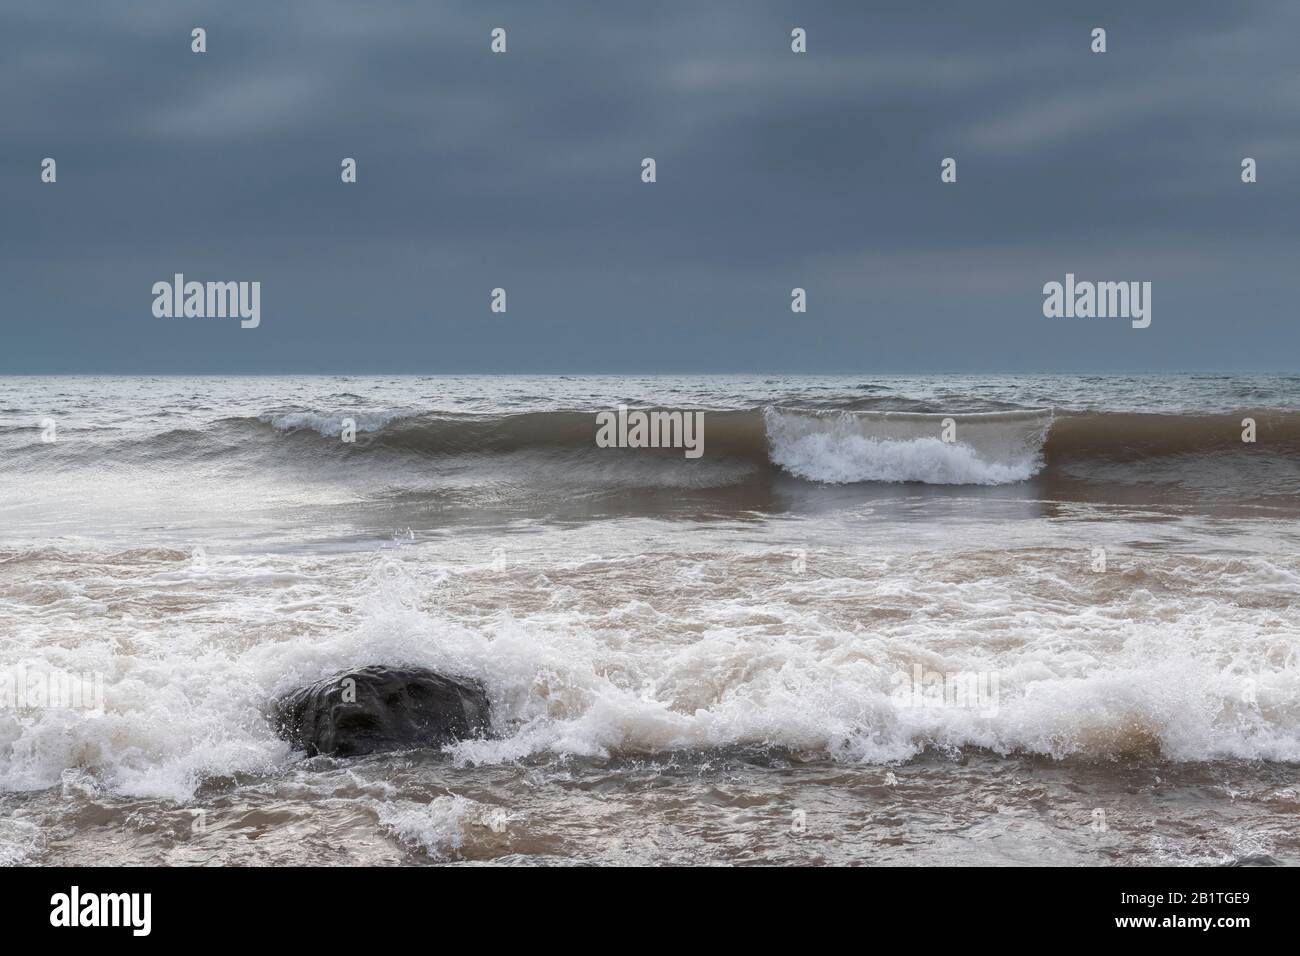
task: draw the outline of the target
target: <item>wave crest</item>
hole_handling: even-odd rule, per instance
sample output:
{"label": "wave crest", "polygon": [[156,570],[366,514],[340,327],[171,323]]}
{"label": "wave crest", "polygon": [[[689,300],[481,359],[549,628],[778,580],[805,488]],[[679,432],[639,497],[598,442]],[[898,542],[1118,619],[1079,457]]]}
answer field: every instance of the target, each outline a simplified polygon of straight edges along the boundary
{"label": "wave crest", "polygon": [[[937,415],[841,412],[829,414],[790,411],[768,408],[764,412],[772,463],[798,477],[824,483],[879,482],[921,482],[929,484],[992,485],[1020,482],[1032,477],[1043,467],[1042,446],[1052,419],[1049,413],[984,414],[949,418]],[[940,438],[946,420],[952,421],[956,439],[952,444]]]}
{"label": "wave crest", "polygon": [[[1026,481],[1044,472],[1073,478],[1099,476],[1126,482],[1184,482],[1209,474],[1222,486],[1241,480],[1289,492],[1296,454],[1300,454],[1300,412],[1271,410],[1189,415],[1035,409],[974,412],[891,411],[772,406],[750,409],[704,409],[704,457],[746,477],[766,469],[817,483],[911,482],[938,485],[1003,485]],[[115,429],[95,430],[52,445],[33,440],[0,454],[0,470],[47,465],[64,470],[78,461],[100,469],[106,457],[142,465],[256,455],[258,467],[284,465],[300,468],[305,459],[337,472],[338,460],[370,460],[393,473],[409,462],[453,468],[512,456],[522,475],[565,472],[579,478],[611,471],[642,485],[695,483],[707,463],[683,463],[677,449],[599,449],[596,444],[598,410],[563,409],[503,415],[385,409],[338,409],[283,407],[249,417],[223,418],[201,427],[124,434]],[[1242,442],[1246,418],[1256,423],[1257,443]],[[942,441],[944,421],[953,420],[955,441]],[[354,441],[342,442],[345,421],[355,428]],[[643,411],[700,411],[669,406],[647,407]]]}

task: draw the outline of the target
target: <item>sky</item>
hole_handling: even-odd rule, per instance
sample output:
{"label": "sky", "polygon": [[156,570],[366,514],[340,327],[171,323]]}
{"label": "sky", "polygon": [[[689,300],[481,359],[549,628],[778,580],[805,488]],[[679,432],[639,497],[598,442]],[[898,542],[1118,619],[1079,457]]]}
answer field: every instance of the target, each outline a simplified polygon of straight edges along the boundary
{"label": "sky", "polygon": [[[52,1],[0,7],[0,373],[495,373],[1296,371],[1300,354],[1300,120],[1300,4],[1289,2],[765,2],[761,0],[449,2],[298,0],[258,3],[123,0],[91,4]],[[1070,273],[1082,280],[1152,282],[1151,326],[1135,330],[1126,319],[1045,318],[1043,286]],[[155,318],[152,286],[178,273],[193,281],[260,281],[261,323],[252,330],[229,318]],[[357,183],[341,182],[342,158],[357,159]],[[1241,182],[1242,158],[1257,160],[1258,182]],[[207,53],[191,52],[192,28],[207,30]],[[506,29],[507,53],[490,51],[490,31]],[[806,289],[807,313],[791,312],[792,288]],[[940,162],[957,160],[957,182],[940,182]],[[1106,28],[1107,52],[1092,53],[1092,28]],[[793,28],[807,30],[807,53],[791,52]],[[41,182],[43,158],[57,160],[57,182]],[[506,289],[506,313],[490,311],[492,289]],[[642,158],[655,158],[657,182],[642,183]]]}

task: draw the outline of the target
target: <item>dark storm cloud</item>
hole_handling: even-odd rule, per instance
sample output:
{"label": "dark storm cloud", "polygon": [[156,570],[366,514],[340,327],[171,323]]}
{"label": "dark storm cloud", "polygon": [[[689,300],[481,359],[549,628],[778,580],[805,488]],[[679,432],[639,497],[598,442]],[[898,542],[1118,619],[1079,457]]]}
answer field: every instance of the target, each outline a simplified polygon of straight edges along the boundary
{"label": "dark storm cloud", "polygon": [[[12,5],[0,15],[0,193],[4,291],[0,371],[512,371],[1292,369],[1297,355],[1295,183],[1300,175],[1300,71],[1296,71],[1300,8],[1280,3],[794,3],[157,3]],[[1088,279],[1153,281],[1154,324],[1139,333],[1121,322],[1043,319],[1041,285],[1069,271]],[[178,271],[196,279],[261,281],[262,325],[152,317],[150,285]],[[497,25],[509,30],[509,53],[492,56],[487,35]],[[1260,183],[1242,185],[1238,165],[1247,154],[1260,162]],[[808,288],[810,313],[789,313],[791,287]],[[489,289],[508,289],[509,313],[489,314]],[[360,182],[339,183],[341,157],[358,158]],[[808,29],[810,53],[790,53],[789,29]],[[1091,27],[1108,29],[1109,53],[1089,53]],[[958,158],[958,184],[938,182],[942,157]],[[657,158],[659,183],[639,183],[641,157]],[[42,157],[58,159],[59,183],[38,182]],[[209,53],[190,53],[191,27],[207,28]]]}

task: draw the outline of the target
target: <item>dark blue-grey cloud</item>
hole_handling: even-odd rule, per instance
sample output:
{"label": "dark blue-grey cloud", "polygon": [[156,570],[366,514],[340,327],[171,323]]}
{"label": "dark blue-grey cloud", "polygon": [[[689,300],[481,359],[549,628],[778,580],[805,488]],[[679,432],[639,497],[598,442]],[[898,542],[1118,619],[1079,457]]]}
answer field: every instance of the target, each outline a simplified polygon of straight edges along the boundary
{"label": "dark blue-grey cloud", "polygon": [[[0,371],[778,371],[1294,369],[1299,344],[1295,183],[1300,179],[1300,73],[1296,70],[1300,7],[1279,2],[1019,3],[521,3],[295,2],[259,4],[142,2],[10,6],[0,13],[0,253],[4,278]],[[1070,271],[1086,278],[1153,282],[1154,324],[1139,332],[1121,322],[1043,319],[1041,285]],[[173,275],[262,282],[263,325],[153,318],[150,285]],[[1247,154],[1259,160],[1260,182],[1243,186],[1238,165]],[[339,183],[341,157],[358,158],[360,182]],[[489,289],[508,289],[509,313],[488,312]],[[808,29],[810,53],[790,53],[789,29]],[[958,184],[938,182],[942,157],[958,158]],[[1091,27],[1107,28],[1109,53],[1089,53]],[[57,185],[38,182],[43,156],[59,160]],[[508,54],[488,52],[490,29],[508,29]],[[808,289],[810,312],[789,312],[791,287]],[[659,183],[639,182],[641,157],[657,158]],[[207,28],[209,53],[190,53],[191,27]]]}

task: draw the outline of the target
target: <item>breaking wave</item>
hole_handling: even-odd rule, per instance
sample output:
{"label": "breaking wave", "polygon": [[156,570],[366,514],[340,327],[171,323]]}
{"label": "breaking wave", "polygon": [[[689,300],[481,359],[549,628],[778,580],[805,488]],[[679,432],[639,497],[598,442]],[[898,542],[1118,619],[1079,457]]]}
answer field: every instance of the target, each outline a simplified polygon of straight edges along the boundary
{"label": "breaking wave", "polygon": [[[817,413],[782,411],[769,407],[764,413],[772,463],[798,477],[824,483],[877,482],[919,482],[929,484],[995,485],[1025,481],[1042,468],[1041,446],[1051,422],[1050,413],[983,414],[953,417],[920,414],[868,413]],[[945,429],[953,441],[944,441]]]}
{"label": "breaking wave", "polygon": [[[705,582],[690,588],[659,554],[591,562],[579,547],[552,565],[542,580],[556,579],[536,609],[479,616],[456,612],[458,604],[522,606],[539,578],[525,569],[505,583],[486,563],[452,580],[435,575],[446,549],[368,565],[368,556],[311,557],[263,558],[253,570],[291,596],[275,606],[298,622],[293,635],[266,642],[253,625],[264,612],[255,593],[230,584],[250,576],[245,557],[214,560],[202,571],[160,556],[141,567],[138,604],[207,589],[224,597],[224,616],[178,628],[131,656],[94,637],[103,612],[64,596],[56,608],[85,627],[77,646],[47,654],[51,663],[105,674],[104,713],[72,709],[0,710],[0,791],[83,786],[142,797],[187,801],[205,778],[280,771],[298,760],[264,717],[271,700],[288,690],[363,662],[417,665],[481,680],[491,696],[495,735],[448,748],[460,765],[510,764],[536,755],[602,757],[755,746],[824,753],[849,764],[907,760],[926,750],[972,749],[1105,759],[1154,752],[1177,762],[1229,758],[1300,761],[1300,682],[1291,605],[1300,570],[1291,556],[1230,560],[1173,556],[1076,583],[1078,560],[1069,550],[994,551],[884,558],[869,568],[848,557],[827,577],[790,580],[783,551],[757,564],[750,555],[695,550],[710,568]],[[438,857],[455,851],[467,828],[487,825],[489,808],[459,800],[435,800],[432,804],[395,806],[380,823],[399,839]],[[994,673],[993,696],[976,706],[924,705],[898,698],[898,679],[920,665],[927,673]],[[0,687],[13,687],[14,664],[0,667]],[[649,601],[675,589],[675,602],[656,608]]]}
{"label": "breaking wave", "polygon": [[[771,405],[752,409],[704,410],[704,459],[782,472],[799,479],[830,484],[877,482],[943,485],[1002,485],[1022,482],[1053,468],[1193,460],[1242,449],[1243,418],[1253,419],[1258,438],[1250,450],[1288,460],[1300,452],[1300,412],[1280,411],[1184,415],[1119,412],[1061,412],[1044,408],[970,413],[793,408]],[[662,460],[699,469],[708,463],[683,461],[680,448],[597,449],[596,411],[561,410],[495,415],[409,412],[402,410],[334,410],[287,409],[249,417],[219,419],[202,428],[175,429],[132,437],[116,432],[63,441],[53,452],[33,430],[30,444],[16,450],[63,463],[74,457],[102,460],[104,456],[147,462],[251,453],[292,465],[319,458],[323,467],[334,467],[333,456],[370,457],[382,465],[385,455],[419,460],[478,459],[527,453],[527,461],[545,468],[544,455],[572,469],[599,470],[617,459],[621,475],[644,464],[645,484],[656,485],[663,476]],[[346,430],[355,434],[355,442],[339,441]]]}

